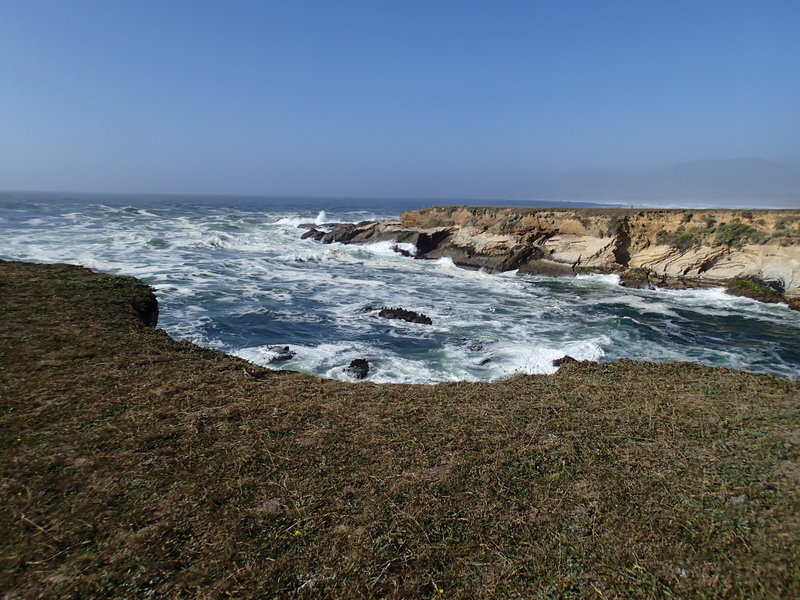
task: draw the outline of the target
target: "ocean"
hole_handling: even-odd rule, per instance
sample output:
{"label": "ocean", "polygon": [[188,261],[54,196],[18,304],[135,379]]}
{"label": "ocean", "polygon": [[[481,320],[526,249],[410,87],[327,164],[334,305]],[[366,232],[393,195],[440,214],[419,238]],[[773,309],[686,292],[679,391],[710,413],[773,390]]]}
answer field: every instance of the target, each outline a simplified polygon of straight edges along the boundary
{"label": "ocean", "polygon": [[[434,383],[446,381],[497,381],[519,373],[542,374],[555,372],[552,360],[568,355],[580,360],[609,361],[625,358],[654,361],[686,361],[795,378],[800,374],[800,311],[727,295],[722,289],[684,290],[639,290],[620,287],[615,275],[590,275],[567,279],[462,270],[447,259],[425,261],[399,255],[386,242],[370,245],[327,245],[301,239],[303,223],[352,222],[396,218],[400,212],[445,202],[397,200],[107,195],[0,192],[0,259],[80,264],[98,271],[135,276],[155,288],[160,307],[159,325],[173,337],[217,349],[271,368],[293,370],[341,380],[351,380],[345,369],[357,357],[370,362],[368,380],[377,383]],[[381,318],[364,307],[400,307],[429,315],[432,326]],[[277,347],[290,346],[293,358],[275,362]]]}

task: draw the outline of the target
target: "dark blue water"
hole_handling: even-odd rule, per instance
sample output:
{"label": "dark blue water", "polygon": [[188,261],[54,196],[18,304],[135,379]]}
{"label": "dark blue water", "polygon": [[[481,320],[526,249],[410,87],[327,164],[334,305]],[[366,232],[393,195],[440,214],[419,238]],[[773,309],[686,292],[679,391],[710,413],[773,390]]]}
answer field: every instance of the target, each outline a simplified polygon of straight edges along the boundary
{"label": "dark blue water", "polygon": [[[47,262],[71,262],[103,271],[137,276],[156,288],[161,308],[160,325],[172,335],[229,352],[263,364],[345,379],[344,367],[355,358],[369,359],[372,382],[433,382],[449,380],[497,380],[519,372],[552,373],[552,360],[567,354],[579,359],[608,360],[631,358],[660,361],[684,360],[793,377],[800,375],[800,314],[782,305],[767,305],[726,295],[721,289],[674,291],[633,290],[617,286],[616,276],[592,276],[562,279],[483,273],[458,269],[448,260],[420,261],[398,255],[386,243],[367,246],[324,245],[301,239],[298,224],[395,218],[400,212],[445,202],[397,200],[46,194],[0,193],[0,258]],[[366,306],[400,306],[425,313],[433,319],[432,326],[385,320],[359,310]],[[273,345],[288,345],[298,354],[288,362],[270,363]]]}

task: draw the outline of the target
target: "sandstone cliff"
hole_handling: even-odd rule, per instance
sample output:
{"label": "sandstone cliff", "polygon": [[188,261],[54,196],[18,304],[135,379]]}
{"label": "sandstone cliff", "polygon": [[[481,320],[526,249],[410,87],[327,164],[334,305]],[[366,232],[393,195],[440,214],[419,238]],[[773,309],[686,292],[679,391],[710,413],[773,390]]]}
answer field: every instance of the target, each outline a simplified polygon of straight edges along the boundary
{"label": "sandstone cliff", "polygon": [[621,273],[623,284],[681,286],[718,285],[740,280],[761,282],[768,297],[770,291],[796,306],[800,303],[800,210],[679,210],[591,209],[449,206],[430,208],[403,213],[399,221],[340,226],[327,233],[308,233],[325,242],[366,243],[388,240],[414,243],[419,258],[451,257],[458,266],[502,271],[516,269],[521,273],[555,275],[572,275],[583,272],[614,272]]}

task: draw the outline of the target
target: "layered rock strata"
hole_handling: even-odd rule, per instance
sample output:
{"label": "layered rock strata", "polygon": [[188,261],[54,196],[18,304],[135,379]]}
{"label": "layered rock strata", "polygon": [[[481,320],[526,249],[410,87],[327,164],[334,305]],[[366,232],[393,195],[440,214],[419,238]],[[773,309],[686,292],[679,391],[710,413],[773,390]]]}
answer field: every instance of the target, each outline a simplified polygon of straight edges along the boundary
{"label": "layered rock strata", "polygon": [[572,276],[579,273],[620,273],[622,285],[688,287],[725,284],[744,279],[773,292],[795,308],[800,307],[800,210],[666,210],[447,206],[429,208],[403,213],[398,221],[335,224],[327,231],[312,230],[303,235],[327,243],[372,243],[382,241],[414,244],[416,257],[430,259],[450,257],[457,266],[492,271],[516,270],[525,274]]}

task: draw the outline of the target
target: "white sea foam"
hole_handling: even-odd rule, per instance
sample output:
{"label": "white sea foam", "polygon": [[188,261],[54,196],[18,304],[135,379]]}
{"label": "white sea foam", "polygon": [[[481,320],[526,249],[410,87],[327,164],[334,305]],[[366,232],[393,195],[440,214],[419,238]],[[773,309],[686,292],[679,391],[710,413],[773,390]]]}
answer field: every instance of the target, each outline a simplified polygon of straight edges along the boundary
{"label": "white sea foam", "polygon": [[316,263],[332,260],[335,257],[329,252],[308,252],[306,253],[292,253],[279,255],[271,259],[271,261],[280,263],[283,262]]}
{"label": "white sea foam", "polygon": [[328,222],[327,218],[326,211],[322,210],[316,215],[318,216],[312,218],[300,216],[284,217],[280,218],[273,223],[277,225],[286,225],[293,228],[298,228],[301,224],[312,223],[316,225],[322,225]]}
{"label": "white sea foam", "polygon": [[[274,368],[289,368],[345,380],[350,378],[343,370],[354,358],[367,358],[371,365],[369,381],[430,383],[453,380],[497,380],[515,373],[552,373],[552,360],[567,354],[579,360],[611,360],[624,357],[657,360],[686,360],[793,376],[800,370],[800,314],[780,305],[768,305],[726,294],[722,288],[691,290],[642,290],[619,287],[616,275],[581,275],[573,279],[518,277],[513,273],[494,274],[457,268],[450,259],[416,260],[393,251],[391,242],[368,245],[322,245],[309,239],[300,240],[300,223],[324,224],[330,220],[357,221],[367,217],[365,211],[346,212],[332,205],[330,215],[285,204],[263,211],[205,206],[124,206],[32,204],[20,209],[18,203],[4,213],[0,194],[0,219],[4,219],[0,251],[2,258],[83,264],[98,270],[138,276],[156,288],[161,306],[160,324],[172,335],[241,355]],[[365,307],[397,306],[427,314],[434,322],[430,326],[383,319],[359,310]],[[270,363],[266,346],[289,345],[299,354],[287,363]],[[411,244],[400,246],[414,254]]]}
{"label": "white sea foam", "polygon": [[676,318],[680,318],[678,314],[665,303],[644,296],[640,296],[632,295],[618,295],[602,298],[595,300],[596,304],[614,304],[627,306],[641,312],[646,312],[658,314]]}
{"label": "white sea foam", "polygon": [[664,296],[672,297],[677,304],[682,307],[690,308],[702,314],[719,316],[736,315],[746,315],[750,318],[774,322],[800,325],[800,314],[790,309],[784,303],[769,304],[745,297],[729,294],[721,287],[679,290],[658,290],[654,293]]}
{"label": "white sea foam", "polygon": [[558,369],[551,364],[554,360],[568,355],[577,360],[598,360],[605,354],[602,348],[602,342],[608,342],[607,338],[597,341],[589,341],[575,342],[559,347],[554,347],[543,343],[506,341],[488,344],[483,350],[494,372],[494,379],[504,378],[517,373],[534,374],[548,374],[554,372]]}
{"label": "white sea foam", "polygon": [[572,279],[576,284],[583,285],[601,285],[607,287],[619,287],[620,277],[618,274],[578,274]]}
{"label": "white sea foam", "polygon": [[406,258],[397,250],[401,250],[410,253],[413,257],[417,252],[417,248],[414,244],[408,243],[400,243],[383,241],[354,247],[360,248],[369,253],[384,257],[388,257],[393,259],[400,258]]}

